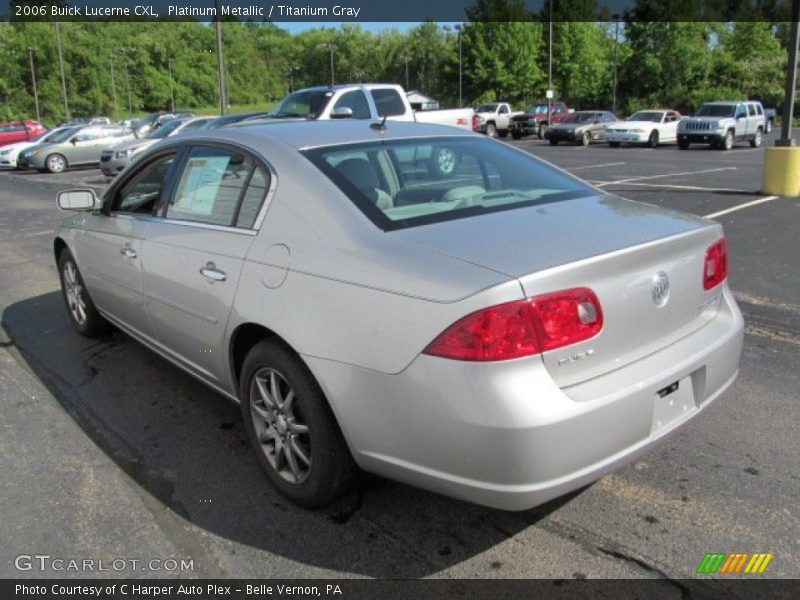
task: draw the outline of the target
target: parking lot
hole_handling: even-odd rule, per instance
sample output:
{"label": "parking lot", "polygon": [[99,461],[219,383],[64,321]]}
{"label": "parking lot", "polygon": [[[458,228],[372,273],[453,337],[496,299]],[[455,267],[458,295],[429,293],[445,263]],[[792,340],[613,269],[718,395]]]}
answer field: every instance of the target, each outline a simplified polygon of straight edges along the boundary
{"label": "parking lot", "polygon": [[39,552],[61,557],[193,559],[192,572],[154,572],[130,567],[115,576],[292,577],[662,578],[679,598],[682,578],[692,577],[705,552],[773,552],[766,576],[800,578],[800,517],[797,512],[797,491],[800,484],[800,427],[796,418],[800,373],[800,284],[797,277],[800,224],[800,200],[769,197],[759,192],[764,150],[742,145],[727,153],[696,146],[685,152],[672,145],[656,148],[556,146],[531,138],[511,143],[611,192],[625,197],[716,219],[726,229],[731,257],[730,283],[747,321],[740,376],[735,386],[698,418],[639,461],[577,493],[524,513],[507,513],[467,504],[377,478],[364,477],[355,491],[329,508],[312,512],[293,507],[269,486],[246,442],[237,408],[119,332],[99,341],[82,339],[71,329],[60,295],[52,254],[52,230],[60,215],[54,206],[57,189],[106,185],[98,169],[86,169],[58,174],[0,173],[0,255],[6,268],[0,274],[0,394],[3,410],[0,463],[6,481],[0,492],[5,535],[0,564],[0,577],[79,576],[83,573],[21,572],[14,567],[14,556]]}

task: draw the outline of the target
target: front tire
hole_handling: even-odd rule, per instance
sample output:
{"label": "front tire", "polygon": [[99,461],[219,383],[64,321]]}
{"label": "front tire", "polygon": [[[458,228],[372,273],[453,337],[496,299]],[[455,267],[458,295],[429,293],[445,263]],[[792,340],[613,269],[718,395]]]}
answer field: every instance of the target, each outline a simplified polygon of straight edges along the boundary
{"label": "front tire", "polygon": [[496,138],[498,134],[497,133],[497,129],[494,123],[488,123],[486,126],[485,131],[486,135],[491,138]]}
{"label": "front tire", "polygon": [[588,146],[591,142],[591,136],[590,132],[587,131],[582,134],[580,141],[581,145],[585,147]]}
{"label": "front tire", "polygon": [[459,156],[453,149],[446,147],[434,147],[430,158],[429,159],[428,167],[434,176],[445,178],[451,176],[457,167],[459,160]]}
{"label": "front tire", "polygon": [[46,170],[50,173],[60,173],[64,171],[67,167],[67,160],[63,155],[59,154],[53,154],[48,156],[45,162]]}
{"label": "front tire", "polygon": [[310,371],[290,349],[275,340],[265,340],[255,345],[248,354],[243,365],[239,392],[245,429],[260,462],[272,484],[285,496],[297,504],[310,508],[320,507],[327,504],[346,491],[357,469],[325,397]]}
{"label": "front tire", "polygon": [[109,328],[109,323],[98,312],[89,294],[76,263],[70,251],[64,248],[59,257],[58,264],[62,293],[72,324],[78,332],[85,337],[92,338],[97,337],[107,332]]}
{"label": "front tire", "polygon": [[729,151],[733,148],[734,144],[734,132],[730,130],[726,132],[721,145],[721,149],[725,151]]}
{"label": "front tire", "polygon": [[651,133],[648,139],[647,145],[651,148],[656,148],[659,144],[659,136],[658,131],[654,130]]}

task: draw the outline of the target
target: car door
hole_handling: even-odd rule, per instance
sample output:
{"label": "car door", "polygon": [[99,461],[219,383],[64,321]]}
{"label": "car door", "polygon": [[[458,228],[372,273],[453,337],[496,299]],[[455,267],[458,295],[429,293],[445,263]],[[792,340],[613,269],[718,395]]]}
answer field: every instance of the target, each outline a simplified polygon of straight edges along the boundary
{"label": "car door", "polygon": [[758,124],[758,116],[755,104],[753,103],[746,103],[747,111],[747,123],[746,136],[751,137],[755,135]]}
{"label": "car door", "polygon": [[169,173],[175,158],[175,152],[167,152],[149,160],[124,179],[112,186],[106,194],[103,210],[87,216],[80,242],[79,265],[90,295],[100,311],[110,316],[112,321],[138,335],[146,337],[151,334],[148,318],[144,310],[143,301],[142,241],[146,234],[151,220],[161,206]]}
{"label": "car door", "polygon": [[255,159],[237,149],[218,145],[196,145],[187,149],[175,176],[175,184],[166,204],[163,217],[157,220],[144,242],[144,299],[151,325],[162,348],[185,367],[210,383],[223,387],[227,386],[228,356],[223,346],[227,323],[245,256],[255,236],[257,219],[270,182],[269,171]]}
{"label": "car door", "polygon": [[747,114],[747,109],[744,103],[740,103],[736,105],[735,118],[735,134],[737,139],[744,137],[747,132],[747,123],[748,119]]}
{"label": "car door", "polygon": [[678,115],[673,112],[665,112],[663,119],[663,123],[661,126],[661,130],[660,139],[665,142],[674,142],[677,138],[677,130],[679,119]]}
{"label": "car door", "polygon": [[[69,165],[79,165],[93,162],[92,158],[97,152],[98,145],[101,135],[98,129],[94,128],[89,128],[78,131],[69,141],[69,146],[65,148]],[[96,161],[99,162],[99,153]]]}

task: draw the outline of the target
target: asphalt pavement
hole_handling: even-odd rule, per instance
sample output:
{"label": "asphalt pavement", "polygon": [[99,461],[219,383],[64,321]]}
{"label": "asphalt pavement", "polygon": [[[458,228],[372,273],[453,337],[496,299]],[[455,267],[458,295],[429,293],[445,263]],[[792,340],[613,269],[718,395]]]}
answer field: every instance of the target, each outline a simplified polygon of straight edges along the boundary
{"label": "asphalt pavement", "polygon": [[[800,201],[759,193],[764,150],[741,146],[730,152],[702,149],[550,146],[534,138],[512,143],[605,189],[633,199],[715,218],[726,228],[731,256],[730,284],[748,321],[740,377],[732,389],[673,437],[635,463],[574,494],[525,513],[509,513],[467,504],[378,478],[365,477],[351,494],[324,510],[308,511],[291,505],[269,486],[246,442],[237,408],[119,332],[99,340],[84,340],[71,329],[60,295],[52,254],[52,230],[61,215],[55,208],[56,190],[105,183],[94,168],[55,175],[0,173],[0,306],[0,406],[2,410],[0,512],[3,522],[0,577],[76,576],[497,578],[662,577],[666,589],[681,597],[680,579],[693,576],[705,552],[773,552],[766,576],[800,578],[800,517],[798,511],[800,444],[797,405],[800,382],[800,285],[797,274]],[[17,556],[38,554],[126,562],[120,571],[19,570]],[[191,569],[165,569],[167,559],[192,561]]]}

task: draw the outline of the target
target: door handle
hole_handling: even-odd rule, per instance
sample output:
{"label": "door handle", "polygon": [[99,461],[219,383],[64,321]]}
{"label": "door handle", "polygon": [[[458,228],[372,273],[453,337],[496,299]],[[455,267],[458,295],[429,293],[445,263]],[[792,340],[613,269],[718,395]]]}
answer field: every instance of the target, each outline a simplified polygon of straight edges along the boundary
{"label": "door handle", "polygon": [[204,267],[200,268],[199,272],[204,276],[214,281],[226,281],[226,274],[224,271],[217,269],[213,262],[208,262]]}
{"label": "door handle", "polygon": [[124,257],[134,259],[132,258],[137,258],[138,255],[135,250],[134,250],[128,246],[126,246],[122,248],[121,247],[120,252]]}

